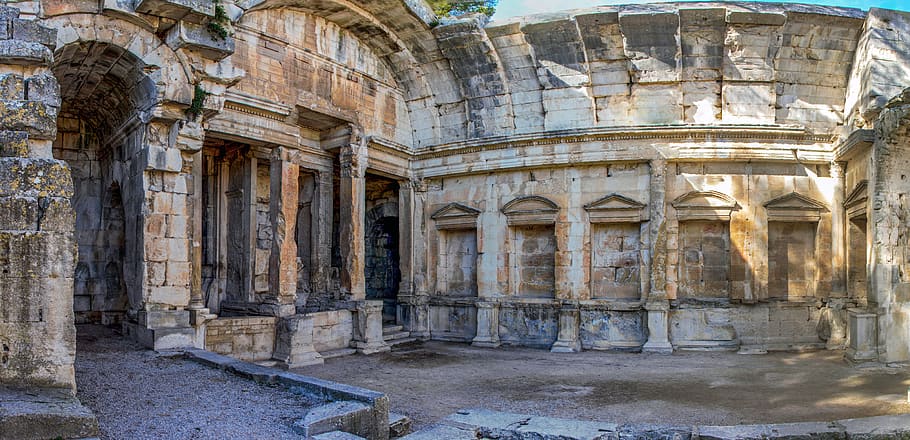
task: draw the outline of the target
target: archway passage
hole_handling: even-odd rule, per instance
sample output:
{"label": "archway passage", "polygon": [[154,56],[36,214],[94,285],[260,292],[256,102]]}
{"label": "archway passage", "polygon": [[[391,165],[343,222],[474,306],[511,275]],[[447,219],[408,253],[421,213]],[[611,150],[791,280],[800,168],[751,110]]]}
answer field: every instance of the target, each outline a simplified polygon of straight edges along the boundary
{"label": "archway passage", "polygon": [[130,311],[135,312],[141,309],[143,273],[141,214],[144,201],[142,156],[145,131],[144,121],[156,98],[154,83],[146,76],[144,63],[134,55],[117,46],[99,42],[78,42],[57,49],[52,70],[61,85],[62,104],[58,119],[58,134],[53,146],[54,158],[66,161],[71,168],[75,191],[73,201],[76,218],[76,239],[78,247],[74,303],[76,321],[112,324],[120,322]]}
{"label": "archway passage", "polygon": [[366,185],[366,205],[367,209],[365,227],[365,275],[367,300],[383,300],[383,321],[387,323],[395,323],[397,314],[397,296],[401,280],[399,242],[398,185],[395,181],[379,176],[368,175]]}

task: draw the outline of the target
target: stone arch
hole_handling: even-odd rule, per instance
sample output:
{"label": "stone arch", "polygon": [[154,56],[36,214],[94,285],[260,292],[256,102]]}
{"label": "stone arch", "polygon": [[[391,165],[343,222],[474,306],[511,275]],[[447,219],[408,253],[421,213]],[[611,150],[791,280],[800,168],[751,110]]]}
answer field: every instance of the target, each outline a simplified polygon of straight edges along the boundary
{"label": "stone arch", "polygon": [[[383,2],[356,3],[344,0],[289,1],[285,0],[255,0],[244,3],[244,15],[266,9],[295,8],[326,19],[335,23],[369,45],[379,57],[383,58],[391,69],[398,85],[404,94],[408,111],[412,114],[419,114],[426,122],[419,127],[412,127],[414,145],[423,146],[439,142],[443,137],[444,124],[450,128],[458,124],[459,139],[465,135],[467,123],[464,97],[448,59],[443,56],[429,24],[435,19],[435,15],[421,2],[397,2],[393,5]],[[441,113],[447,111],[448,122],[443,124]],[[441,96],[438,91],[451,91]],[[243,23],[242,15],[238,22]]]}
{"label": "stone arch", "polygon": [[158,167],[179,155],[165,150],[173,131],[170,122],[184,118],[183,108],[192,100],[192,77],[185,57],[162,43],[159,38],[145,29],[129,22],[95,14],[71,14],[48,19],[46,24],[58,30],[55,57],[51,69],[61,86],[57,138],[53,145],[54,156],[67,162],[73,170],[79,260],[88,266],[89,280],[76,286],[76,313],[85,315],[87,321],[117,322],[125,314],[133,318],[146,307],[147,281],[164,279],[164,264],[150,262],[144,245],[146,232],[163,230],[164,222],[149,222],[143,213],[147,211],[147,190],[161,174],[151,175],[145,170],[152,165]]}
{"label": "stone arch", "polygon": [[134,63],[137,72],[149,79],[148,87],[149,96],[147,112],[151,112],[154,106],[170,103],[187,105],[192,101],[194,77],[189,59],[179,51],[175,51],[166,45],[154,34],[148,30],[130,22],[97,14],[71,14],[45,19],[45,25],[57,30],[57,50],[55,54],[55,66],[61,63],[60,58],[68,55],[67,50],[85,44],[106,45],[112,48],[117,48]]}

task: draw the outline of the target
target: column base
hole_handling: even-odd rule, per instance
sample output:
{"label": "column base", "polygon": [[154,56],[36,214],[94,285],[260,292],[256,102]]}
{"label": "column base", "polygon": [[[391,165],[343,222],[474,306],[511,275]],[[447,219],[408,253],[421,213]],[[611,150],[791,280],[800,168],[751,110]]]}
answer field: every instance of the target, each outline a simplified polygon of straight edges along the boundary
{"label": "column base", "polygon": [[313,342],[313,318],[305,315],[294,315],[294,316],[279,319],[276,331],[276,340],[273,358],[284,368],[297,368],[305,366],[322,364],[324,361],[322,357],[315,349]]}
{"label": "column base", "polygon": [[580,341],[557,341],[550,347],[550,352],[555,353],[574,353],[581,352],[582,350]]}
{"label": "column base", "polygon": [[191,327],[165,328],[151,329],[134,322],[125,321],[122,325],[122,329],[124,336],[148,348],[155,350],[168,350],[195,346],[196,330]]}
{"label": "column base", "polygon": [[501,346],[501,341],[497,339],[487,338],[474,338],[470,344],[475,347],[490,348],[497,348]]}
{"label": "column base", "polygon": [[673,348],[672,344],[668,342],[663,342],[649,341],[644,344],[642,348],[642,352],[650,353],[663,354],[673,354]]}
{"label": "column base", "polygon": [[276,367],[284,369],[291,369],[314,365],[320,365],[324,364],[324,360],[318,352],[312,351],[314,352],[295,354],[291,360],[278,360],[275,365]]}
{"label": "column base", "polygon": [[367,343],[355,342],[351,344],[360,354],[369,355],[385,352],[389,352],[392,348],[388,344],[382,343]]}

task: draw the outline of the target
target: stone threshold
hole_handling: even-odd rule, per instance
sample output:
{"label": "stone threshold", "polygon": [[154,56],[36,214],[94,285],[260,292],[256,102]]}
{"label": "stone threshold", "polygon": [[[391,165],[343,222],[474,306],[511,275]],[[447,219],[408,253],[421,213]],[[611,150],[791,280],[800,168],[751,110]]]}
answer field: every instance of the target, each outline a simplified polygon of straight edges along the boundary
{"label": "stone threshold", "polygon": [[[388,439],[390,423],[389,406],[389,398],[383,393],[340,383],[305,376],[284,370],[243,361],[201,349],[188,348],[183,351],[183,356],[190,360],[210,367],[217,368],[262,384],[284,387],[292,392],[326,402],[322,406],[318,406],[310,410],[294,427],[297,432],[312,436],[338,430],[366,438],[382,440]],[[338,409],[339,403],[355,404],[365,409],[351,412],[344,408]]]}
{"label": "stone threshold", "polygon": [[722,426],[685,426],[638,424],[622,424],[606,422],[594,422],[501,412],[476,408],[462,410],[450,415],[440,423],[403,437],[402,440],[426,440],[444,438],[453,440],[485,438],[517,440],[540,440],[544,439],[575,440],[640,439],[718,440],[801,439],[861,439],[865,440],[903,438],[910,436],[910,414],[892,415],[821,422],[811,422]]}
{"label": "stone threshold", "polygon": [[100,434],[98,421],[92,411],[86,407],[66,389],[37,388],[19,389],[0,387],[0,440],[88,439],[97,438]]}

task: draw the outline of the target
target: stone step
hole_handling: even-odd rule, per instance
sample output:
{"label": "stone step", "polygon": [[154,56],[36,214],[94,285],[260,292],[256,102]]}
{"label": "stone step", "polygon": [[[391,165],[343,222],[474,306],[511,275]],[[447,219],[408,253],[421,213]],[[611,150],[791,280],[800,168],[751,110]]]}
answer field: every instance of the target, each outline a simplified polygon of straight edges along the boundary
{"label": "stone step", "polygon": [[438,440],[442,439],[449,440],[476,440],[477,436],[474,429],[470,428],[464,428],[441,424],[435,424],[414,433],[401,437],[401,440]]}
{"label": "stone step", "polygon": [[389,431],[390,438],[394,438],[401,437],[407,434],[411,431],[411,425],[412,423],[410,418],[402,414],[391,412],[389,414]]}
{"label": "stone step", "polygon": [[387,326],[383,326],[383,332],[384,334],[391,333],[395,333],[403,331],[403,326],[401,325],[385,325]]}
{"label": "stone step", "polygon": [[404,331],[398,331],[400,332],[388,333],[384,333],[383,335],[383,339],[388,342],[389,341],[400,339],[408,338],[410,336],[410,332]]}
{"label": "stone step", "polygon": [[293,428],[298,434],[309,437],[334,431],[356,431],[369,426],[372,419],[372,408],[364,403],[349,401],[336,401],[312,408],[305,414],[303,418],[294,423]]}
{"label": "stone step", "polygon": [[356,353],[356,349],[350,348],[342,348],[323,352],[319,352],[323,359],[329,359],[351,355]]}
{"label": "stone step", "polygon": [[314,440],[367,440],[362,437],[342,431],[332,431],[326,433],[315,435],[311,437]]}
{"label": "stone step", "polygon": [[387,344],[393,347],[401,345],[404,345],[413,343],[418,342],[417,338],[409,337],[405,338],[389,340],[386,340]]}

